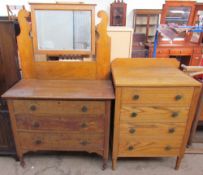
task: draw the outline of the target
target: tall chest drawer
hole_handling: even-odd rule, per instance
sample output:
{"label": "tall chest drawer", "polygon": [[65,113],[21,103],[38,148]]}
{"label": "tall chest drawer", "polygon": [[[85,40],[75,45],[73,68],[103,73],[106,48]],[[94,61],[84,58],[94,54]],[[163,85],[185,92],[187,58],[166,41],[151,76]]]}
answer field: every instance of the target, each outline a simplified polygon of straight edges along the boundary
{"label": "tall chest drawer", "polygon": [[182,140],[180,139],[161,139],[149,137],[138,137],[131,139],[127,138],[127,139],[124,138],[120,139],[119,149],[118,152],[119,156],[124,157],[122,156],[127,157],[137,156],[146,157],[155,156],[159,157],[168,156],[174,156],[178,154],[179,154],[180,149],[182,142]]}
{"label": "tall chest drawer", "polygon": [[162,122],[166,122],[177,123],[181,122],[185,123],[187,120],[188,119],[189,107],[180,107],[160,106],[138,106],[135,104],[123,104],[121,107],[120,114],[120,118],[121,122],[125,121],[136,122],[158,122],[156,121]]}
{"label": "tall chest drawer", "polygon": [[122,88],[121,103],[124,104],[136,104],[137,106],[141,106],[143,105],[148,106],[146,105],[155,106],[167,106],[165,105],[172,106],[190,106],[191,101],[193,94],[193,88],[188,87],[188,88],[141,88],[137,88],[125,87],[127,88]]}
{"label": "tall chest drawer", "polygon": [[42,114],[58,114],[56,115],[63,114],[104,114],[105,112],[105,102],[101,101],[72,101],[52,100],[13,100],[14,112],[14,113],[18,114],[19,113],[23,113]]}
{"label": "tall chest drawer", "polygon": [[180,139],[183,137],[185,130],[186,123],[177,123],[179,124],[171,123],[161,123],[157,122],[155,123],[146,123],[128,122],[121,122],[120,125],[120,140],[122,140],[125,138],[130,138],[132,139],[141,136],[152,137],[165,139],[168,138]]}

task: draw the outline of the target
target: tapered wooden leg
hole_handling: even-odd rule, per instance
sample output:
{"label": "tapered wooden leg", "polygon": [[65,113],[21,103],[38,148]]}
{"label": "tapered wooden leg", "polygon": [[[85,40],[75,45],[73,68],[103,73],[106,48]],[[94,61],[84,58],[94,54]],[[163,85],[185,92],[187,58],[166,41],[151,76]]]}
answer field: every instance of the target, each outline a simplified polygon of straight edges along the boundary
{"label": "tapered wooden leg", "polygon": [[24,158],[22,155],[20,158],[20,165],[24,168],[25,167],[25,163]]}
{"label": "tapered wooden leg", "polygon": [[102,170],[105,170],[107,166],[107,159],[103,159],[103,165]]}
{"label": "tapered wooden leg", "polygon": [[16,161],[20,161],[19,156],[16,154],[14,157],[14,158]]}
{"label": "tapered wooden leg", "polygon": [[112,161],[112,169],[115,170],[116,168],[117,162],[117,158],[113,158]]}
{"label": "tapered wooden leg", "polygon": [[179,169],[182,158],[183,157],[177,157],[176,162],[175,170],[178,170]]}

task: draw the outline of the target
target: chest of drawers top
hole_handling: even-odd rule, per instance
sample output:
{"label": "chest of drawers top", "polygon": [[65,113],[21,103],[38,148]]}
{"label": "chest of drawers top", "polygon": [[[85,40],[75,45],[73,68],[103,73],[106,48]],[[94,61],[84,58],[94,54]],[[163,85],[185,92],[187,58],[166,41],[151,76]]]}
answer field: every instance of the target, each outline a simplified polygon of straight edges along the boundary
{"label": "chest of drawers top", "polygon": [[128,87],[126,86],[133,87],[131,86],[142,87],[146,86],[149,87],[172,87],[177,86],[188,87],[201,86],[201,84],[178,69],[179,64],[176,60],[163,58],[165,59],[119,59],[115,60],[112,64],[112,70],[114,82],[115,86],[123,86]]}
{"label": "chest of drawers top", "polygon": [[114,99],[114,93],[112,83],[110,80],[42,80],[32,79],[26,80],[24,79],[19,82],[10,89],[5,93],[1,96],[4,98],[9,99],[45,99],[58,100],[56,99],[65,100],[109,100]]}

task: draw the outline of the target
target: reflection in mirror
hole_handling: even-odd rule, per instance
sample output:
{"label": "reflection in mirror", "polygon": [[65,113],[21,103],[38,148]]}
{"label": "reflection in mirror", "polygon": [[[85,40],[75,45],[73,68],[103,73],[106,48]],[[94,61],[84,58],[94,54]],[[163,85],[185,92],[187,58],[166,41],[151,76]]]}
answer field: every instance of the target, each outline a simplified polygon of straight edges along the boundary
{"label": "reflection in mirror", "polygon": [[90,51],[91,49],[91,11],[78,11],[56,10],[35,10],[37,39],[38,49],[39,50],[55,50],[59,51],[68,50],[77,50]]}

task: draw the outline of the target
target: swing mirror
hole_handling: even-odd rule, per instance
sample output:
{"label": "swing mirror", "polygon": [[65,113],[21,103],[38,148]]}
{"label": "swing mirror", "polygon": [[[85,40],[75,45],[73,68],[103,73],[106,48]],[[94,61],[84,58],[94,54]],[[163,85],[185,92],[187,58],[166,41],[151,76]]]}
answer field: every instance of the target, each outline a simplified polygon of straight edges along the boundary
{"label": "swing mirror", "polygon": [[95,33],[94,10],[94,5],[76,4],[78,5],[70,4],[31,4],[32,31],[33,35],[33,41],[35,57],[37,61],[44,61],[48,59],[53,59],[62,55],[74,55],[83,56],[94,55],[95,51]]}

